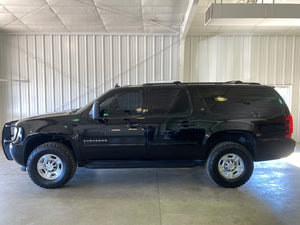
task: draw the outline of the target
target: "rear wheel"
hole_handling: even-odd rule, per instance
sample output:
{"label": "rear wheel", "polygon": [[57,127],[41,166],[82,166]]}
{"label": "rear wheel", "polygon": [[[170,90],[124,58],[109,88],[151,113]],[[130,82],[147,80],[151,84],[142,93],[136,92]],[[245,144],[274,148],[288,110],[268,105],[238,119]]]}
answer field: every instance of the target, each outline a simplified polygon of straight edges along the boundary
{"label": "rear wheel", "polygon": [[240,186],[247,182],[250,178],[252,174],[253,170],[253,160],[251,155],[246,148],[241,145],[234,142],[222,142],[215,146],[211,152],[207,160],[206,168],[209,175],[217,184],[223,187],[230,188],[235,188]]}
{"label": "rear wheel", "polygon": [[76,170],[76,162],[72,153],[70,149],[66,146],[60,143],[56,142],[48,142],[37,147],[30,155],[27,162],[27,166],[29,175],[32,181],[36,184],[44,188],[58,188],[62,186],[68,182],[73,176]]}

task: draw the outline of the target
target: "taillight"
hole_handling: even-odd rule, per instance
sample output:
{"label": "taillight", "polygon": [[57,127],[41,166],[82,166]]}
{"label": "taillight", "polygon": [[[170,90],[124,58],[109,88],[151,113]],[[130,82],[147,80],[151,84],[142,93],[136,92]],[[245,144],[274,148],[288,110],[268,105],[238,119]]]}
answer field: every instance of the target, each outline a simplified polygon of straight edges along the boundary
{"label": "taillight", "polygon": [[291,138],[293,131],[293,119],[291,114],[287,114],[289,115],[286,115],[285,120],[285,138]]}

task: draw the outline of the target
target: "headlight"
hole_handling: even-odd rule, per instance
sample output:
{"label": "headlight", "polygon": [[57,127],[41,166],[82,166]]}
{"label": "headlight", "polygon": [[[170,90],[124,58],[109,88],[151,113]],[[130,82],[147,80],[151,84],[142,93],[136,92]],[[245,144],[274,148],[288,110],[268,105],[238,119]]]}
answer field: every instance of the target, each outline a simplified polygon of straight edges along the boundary
{"label": "headlight", "polygon": [[13,127],[11,128],[12,130],[13,137],[12,135],[12,140],[16,140],[15,139],[17,136],[17,132],[18,134],[19,127]]}
{"label": "headlight", "polygon": [[15,144],[21,141],[22,140],[23,132],[23,128],[21,127],[12,127],[13,131],[13,135],[12,140],[13,144]]}

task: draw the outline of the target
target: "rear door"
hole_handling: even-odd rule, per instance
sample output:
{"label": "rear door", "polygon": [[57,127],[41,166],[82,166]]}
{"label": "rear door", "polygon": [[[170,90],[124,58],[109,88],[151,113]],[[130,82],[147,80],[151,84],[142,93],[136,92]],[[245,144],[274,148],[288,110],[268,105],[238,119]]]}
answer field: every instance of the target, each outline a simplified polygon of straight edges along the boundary
{"label": "rear door", "polygon": [[198,152],[197,148],[199,144],[198,139],[198,132],[195,128],[196,124],[192,120],[191,115],[193,110],[188,92],[182,87],[146,87],[147,112],[145,118],[147,125],[147,134],[149,157],[152,159],[168,160],[172,159],[176,160],[189,159],[193,159],[197,158]]}

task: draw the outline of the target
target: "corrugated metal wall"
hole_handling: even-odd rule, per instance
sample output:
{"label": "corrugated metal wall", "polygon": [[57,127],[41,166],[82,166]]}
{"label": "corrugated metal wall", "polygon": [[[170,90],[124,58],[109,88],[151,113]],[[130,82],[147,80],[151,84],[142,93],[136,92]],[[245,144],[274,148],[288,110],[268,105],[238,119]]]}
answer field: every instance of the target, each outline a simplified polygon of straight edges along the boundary
{"label": "corrugated metal wall", "polygon": [[199,36],[188,36],[185,42],[185,62],[184,66],[185,76],[185,81],[221,81],[238,80],[254,82],[259,82],[263,84],[274,85],[286,85],[292,87],[292,105],[291,110],[294,120],[294,137],[299,143],[300,139],[300,107],[299,103],[300,71],[300,36],[217,36],[213,37]]}
{"label": "corrugated metal wall", "polygon": [[[117,83],[121,85],[130,84],[139,84],[159,80],[178,80],[179,62],[179,36],[141,35],[1,35],[0,40],[0,123],[29,116],[77,108],[84,105]],[[188,36],[185,42],[185,72],[184,81],[217,81],[238,80],[258,82],[273,85],[292,85],[292,112],[294,119],[295,140],[300,141],[300,112],[299,108],[300,64],[300,36],[218,36],[214,37],[196,36]]]}
{"label": "corrugated metal wall", "polygon": [[121,85],[132,84],[138,84],[160,80],[178,80],[178,69],[179,61],[178,57],[179,45],[179,36],[143,35],[19,35],[1,35],[0,40],[0,78],[1,122],[22,118],[29,116],[77,108],[84,105],[105,91],[111,88],[117,83]]}

